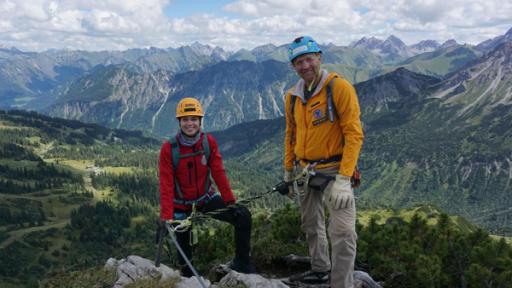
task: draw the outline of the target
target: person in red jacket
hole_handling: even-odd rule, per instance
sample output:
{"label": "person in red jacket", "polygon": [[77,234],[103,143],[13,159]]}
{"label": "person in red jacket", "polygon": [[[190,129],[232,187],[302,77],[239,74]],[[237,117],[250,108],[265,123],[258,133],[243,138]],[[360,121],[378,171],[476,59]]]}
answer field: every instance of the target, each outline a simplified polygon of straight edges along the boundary
{"label": "person in red jacket", "polygon": [[[235,232],[235,257],[230,263],[231,269],[244,273],[254,273],[255,269],[250,260],[250,241],[252,220],[250,211],[244,206],[235,205],[236,199],[232,191],[226,175],[216,140],[210,134],[206,134],[201,131],[201,123],[204,113],[199,100],[192,98],[183,98],[178,104],[176,110],[176,117],[179,123],[180,131],[169,141],[165,141],[161,147],[159,164],[160,176],[160,221],[182,220],[190,216],[193,204],[199,212],[205,213],[228,207],[211,217],[233,224]],[[176,233],[177,241],[190,260],[192,256],[192,248],[190,244],[190,231]],[[189,278],[193,275],[182,256],[177,252],[179,265],[183,275]],[[179,159],[177,167],[173,160],[173,149],[179,149]],[[216,192],[211,183],[212,177],[221,194]],[[208,141],[208,147],[204,147],[204,140]]]}

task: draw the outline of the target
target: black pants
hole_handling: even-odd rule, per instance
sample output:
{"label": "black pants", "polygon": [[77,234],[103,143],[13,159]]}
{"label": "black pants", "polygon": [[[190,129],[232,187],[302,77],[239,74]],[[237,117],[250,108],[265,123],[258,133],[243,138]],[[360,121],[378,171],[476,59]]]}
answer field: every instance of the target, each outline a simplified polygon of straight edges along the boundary
{"label": "black pants", "polygon": [[[235,258],[243,262],[249,262],[250,250],[250,243],[252,220],[250,211],[244,206],[235,206],[213,216],[213,218],[222,221],[227,222],[234,226],[235,234],[234,238],[235,246]],[[176,233],[177,241],[187,256],[190,261],[192,255],[192,248],[190,244],[190,231],[186,231],[181,233]],[[215,196],[202,206],[197,207],[198,211],[205,213],[218,209],[225,208],[226,206],[220,196]],[[192,276],[191,272],[187,266],[185,261],[178,251],[178,262],[182,269],[182,273],[187,277]],[[183,212],[189,214],[191,211],[178,211],[175,212]]]}

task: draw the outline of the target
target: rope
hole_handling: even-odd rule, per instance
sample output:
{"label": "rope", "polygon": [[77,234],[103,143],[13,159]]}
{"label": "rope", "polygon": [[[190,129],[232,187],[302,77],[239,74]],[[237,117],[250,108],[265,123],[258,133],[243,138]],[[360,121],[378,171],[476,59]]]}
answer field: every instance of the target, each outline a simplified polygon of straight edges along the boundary
{"label": "rope", "polygon": [[183,250],[182,249],[175,237],[175,232],[178,232],[177,228],[180,227],[181,224],[175,227],[169,223],[170,221],[165,223],[165,226],[169,234],[171,239],[170,242],[175,245],[175,246],[182,257],[185,261],[187,265],[196,277],[202,287],[202,288],[206,288],[208,287],[205,283],[203,279],[199,274],[190,261]]}
{"label": "rope", "polygon": [[235,209],[239,207],[245,206],[254,201],[265,196],[275,192],[275,191],[276,190],[272,189],[266,192],[255,196],[240,200],[235,203],[223,208],[216,209],[205,213],[201,213],[199,212],[193,213],[188,217],[185,220],[189,219],[191,223],[195,220],[210,218],[230,210]]}
{"label": "rope", "polygon": [[[303,169],[302,173],[300,173],[289,182],[281,182],[266,192],[255,196],[240,200],[233,204],[226,207],[217,209],[204,213],[197,212],[195,205],[193,205],[191,214],[186,218],[182,220],[167,220],[164,224],[165,228],[171,236],[170,243],[175,245],[178,251],[183,257],[186,263],[197,278],[202,287],[207,287],[181,248],[175,237],[174,238],[175,233],[184,233],[189,231],[194,221],[202,219],[211,218],[221,213],[247,205],[252,202],[265,196],[278,191],[277,187],[284,185],[292,185],[292,183],[296,184],[298,180],[307,176],[310,172],[311,166],[309,165]],[[163,239],[165,236],[162,230],[159,231],[159,241],[155,263],[157,267],[159,266],[162,249]]]}
{"label": "rope", "polygon": [[209,218],[213,218],[213,216],[217,215],[236,208],[248,205],[250,203],[265,196],[273,193],[277,191],[275,188],[282,184],[293,185],[290,183],[297,183],[297,181],[309,175],[314,174],[313,168],[319,163],[317,162],[309,164],[299,173],[289,182],[281,182],[269,190],[261,194],[237,201],[237,202],[226,207],[213,210],[205,213],[197,212],[194,205],[191,213],[188,217],[183,220],[174,220],[170,221],[170,224],[177,224],[174,229],[178,232],[183,232],[187,231],[192,224],[192,222],[197,220]]}

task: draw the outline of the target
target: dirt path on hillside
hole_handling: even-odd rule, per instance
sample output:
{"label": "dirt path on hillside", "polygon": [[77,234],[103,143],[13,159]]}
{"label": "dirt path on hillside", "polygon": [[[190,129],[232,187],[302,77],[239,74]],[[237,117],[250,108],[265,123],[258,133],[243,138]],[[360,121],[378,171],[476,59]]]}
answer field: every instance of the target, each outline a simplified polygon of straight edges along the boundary
{"label": "dirt path on hillside", "polygon": [[25,235],[32,232],[39,231],[43,231],[52,228],[62,228],[66,226],[69,222],[69,218],[68,220],[65,220],[51,224],[42,226],[38,226],[21,229],[8,232],[8,234],[11,236],[5,240],[1,243],[0,244],[0,249],[3,249],[7,247],[7,246],[20,239]]}

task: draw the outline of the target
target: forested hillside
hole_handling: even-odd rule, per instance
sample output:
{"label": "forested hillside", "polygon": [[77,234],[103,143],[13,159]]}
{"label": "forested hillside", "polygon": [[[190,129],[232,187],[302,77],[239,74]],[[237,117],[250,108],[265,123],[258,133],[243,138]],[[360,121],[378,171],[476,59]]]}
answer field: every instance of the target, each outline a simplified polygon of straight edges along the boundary
{"label": "forested hillside", "polygon": [[156,186],[149,185],[153,205],[138,202],[126,195],[119,196],[115,186],[110,186],[106,189],[96,189],[95,175],[105,175],[124,184],[155,177],[153,173],[150,177],[134,173],[156,165],[156,148],[160,141],[143,137],[140,132],[107,129],[97,125],[53,118],[30,112],[16,111],[0,111],[0,216],[0,271],[2,287],[36,286],[39,279],[44,278],[47,272],[57,269],[93,265],[103,257],[110,254],[117,244],[126,241],[118,239],[122,233],[128,240],[136,237],[124,235],[133,216],[153,212],[156,201]]}
{"label": "forested hillside", "polygon": [[[50,287],[70,287],[102,285],[111,286],[113,278],[98,271],[109,257],[123,258],[132,253],[153,259],[155,251],[154,235],[158,216],[158,195],[157,160],[160,141],[143,137],[137,132],[111,130],[95,125],[53,118],[29,112],[13,111],[1,111],[0,124],[2,151],[0,178],[5,184],[0,192],[2,220],[0,224],[0,282],[3,287],[31,287],[39,285]],[[512,280],[508,268],[512,260],[511,248],[504,239],[498,240],[459,217],[447,217],[434,207],[423,205],[404,210],[387,209],[359,210],[359,242],[357,267],[368,272],[388,287],[439,287],[456,286],[462,283],[496,283],[496,287],[506,287]],[[282,135],[282,124],[276,124],[269,120],[254,123],[256,129],[241,128],[213,133],[225,146],[226,168],[233,187],[240,199],[262,194],[280,180],[280,146],[274,145],[275,149],[267,149],[272,141],[271,135]],[[253,201],[250,206],[254,216],[253,245],[253,258],[263,272],[271,276],[284,276],[304,267],[297,267],[289,270],[283,266],[281,257],[293,253],[306,255],[305,241],[299,227],[299,217],[297,205],[287,198],[276,194]],[[207,220],[195,224],[201,226],[195,262],[201,273],[207,273],[211,265],[228,261],[234,252],[231,243],[232,232],[230,226]],[[164,257],[164,263],[173,265],[175,257],[171,249],[171,258]],[[264,148],[268,157],[261,157]],[[271,127],[266,133],[262,127]]]}

